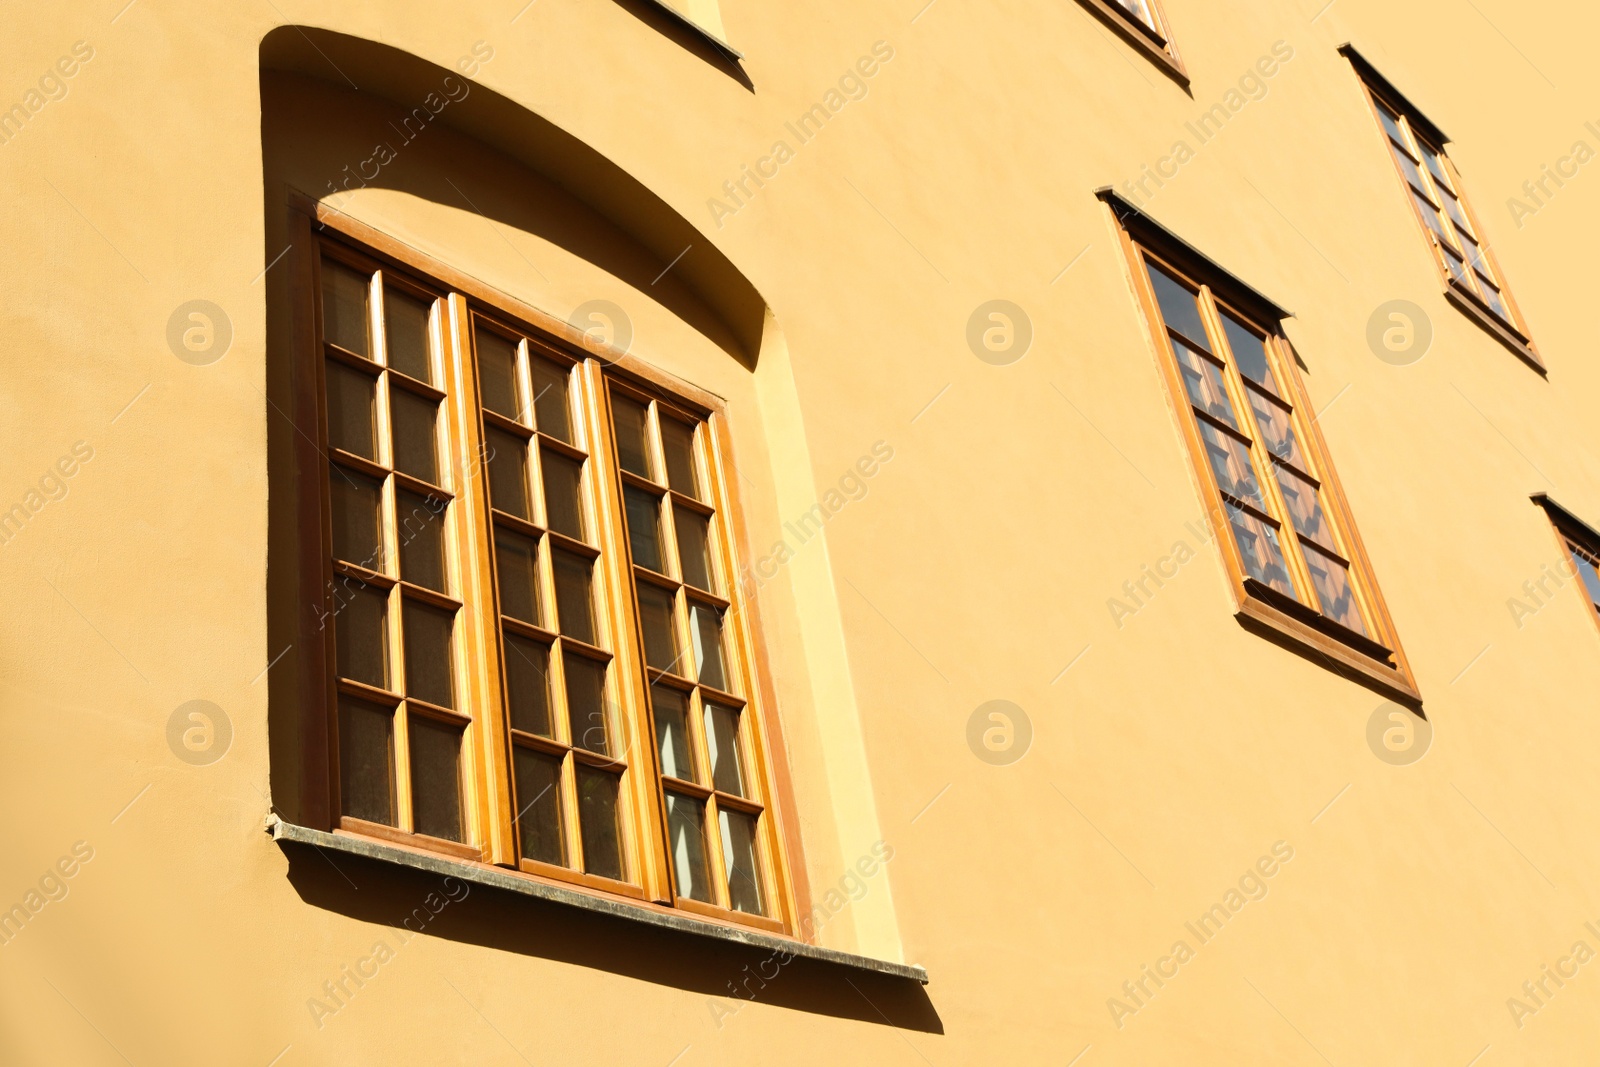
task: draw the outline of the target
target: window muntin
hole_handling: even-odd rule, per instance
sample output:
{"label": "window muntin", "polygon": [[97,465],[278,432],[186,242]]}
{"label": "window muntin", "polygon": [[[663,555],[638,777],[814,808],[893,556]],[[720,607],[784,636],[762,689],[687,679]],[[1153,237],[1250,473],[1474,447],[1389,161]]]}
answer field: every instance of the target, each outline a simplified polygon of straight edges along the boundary
{"label": "window muntin", "polygon": [[[1411,203],[1423,225],[1438,266],[1448,283],[1457,291],[1465,294],[1488,312],[1495,323],[1531,351],[1528,331],[1507,291],[1502,275],[1460,190],[1459,177],[1428,122],[1412,114],[1402,101],[1365,79],[1365,89]],[[1357,63],[1358,72],[1367,68]]]}
{"label": "window muntin", "polygon": [[337,827],[518,867],[526,872],[777,931],[792,929],[748,635],[744,631],[712,412],[675,398],[658,383],[554,341],[479,301],[395,269],[337,240],[319,240],[317,308],[324,527],[329,580],[320,614],[329,622],[333,818]]}
{"label": "window muntin", "polygon": [[1151,297],[1167,360],[1184,392],[1177,397],[1193,427],[1203,470],[1222,501],[1219,526],[1227,531],[1245,577],[1292,601],[1366,643],[1383,631],[1373,604],[1375,591],[1357,563],[1346,533],[1339,529],[1324,480],[1326,465],[1318,454],[1280,334],[1220,297],[1211,287],[1137,244],[1131,246]]}

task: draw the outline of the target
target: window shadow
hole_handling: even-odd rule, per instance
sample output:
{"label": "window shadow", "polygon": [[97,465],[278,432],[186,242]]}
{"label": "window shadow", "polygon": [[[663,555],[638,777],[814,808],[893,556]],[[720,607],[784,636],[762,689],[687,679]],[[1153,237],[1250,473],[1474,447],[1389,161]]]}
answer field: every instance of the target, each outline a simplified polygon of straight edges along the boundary
{"label": "window shadow", "polygon": [[[445,877],[343,853],[335,863],[310,845],[284,842],[290,884],[305,903],[355,920],[393,928],[397,941],[423,936],[584,967],[706,996],[706,1019],[720,1027],[740,1025],[735,1017],[752,1003],[940,1035],[944,1025],[923,986],[917,981],[855,970],[835,964],[796,957],[782,964],[766,949],[705,938],[455,880],[447,893]],[[424,904],[432,893],[437,914]]]}
{"label": "window shadow", "polygon": [[615,0],[618,5],[652,29],[670,39],[714,68],[724,73],[753,93],[755,88],[735,53],[654,0]]}

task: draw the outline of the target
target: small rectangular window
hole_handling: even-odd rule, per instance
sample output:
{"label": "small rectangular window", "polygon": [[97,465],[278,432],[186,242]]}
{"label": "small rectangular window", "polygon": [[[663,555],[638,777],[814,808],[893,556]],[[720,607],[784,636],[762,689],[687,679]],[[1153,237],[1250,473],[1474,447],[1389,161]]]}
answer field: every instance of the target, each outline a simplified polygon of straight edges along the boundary
{"label": "small rectangular window", "polygon": [[1506,286],[1501,270],[1464,195],[1459,175],[1445,151],[1446,136],[1348,44],[1341,49],[1356,70],[1409,204],[1417,217],[1451,302],[1541,373],[1545,370],[1522,317]]}
{"label": "small rectangular window", "polygon": [[1108,191],[1102,194],[1118,217],[1133,277],[1203,488],[1206,504],[1232,577],[1242,622],[1276,629],[1317,654],[1312,658],[1335,661],[1388,693],[1414,703],[1419,701],[1373,576],[1348,513],[1288,343],[1278,323],[1285,314]]}

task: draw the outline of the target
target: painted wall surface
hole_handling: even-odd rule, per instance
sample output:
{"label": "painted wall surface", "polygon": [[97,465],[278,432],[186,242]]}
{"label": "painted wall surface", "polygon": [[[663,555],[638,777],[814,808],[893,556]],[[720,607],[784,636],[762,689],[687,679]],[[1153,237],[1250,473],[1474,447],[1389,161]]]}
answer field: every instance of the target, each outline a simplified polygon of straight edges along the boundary
{"label": "painted wall surface", "polygon": [[[1600,20],[1587,6],[1353,0],[1164,0],[1191,82],[1187,93],[1073,0],[715,4],[739,68],[643,0],[214,4],[187,0],[12,5],[0,47],[0,513],[16,515],[0,536],[0,899],[0,1058],[5,1064],[639,1063],[1542,1064],[1587,1062],[1600,1035],[1599,630],[1573,584],[1529,597],[1561,553],[1535,492],[1600,525],[1592,269],[1600,211],[1600,75],[1587,52]],[[821,896],[879,839],[895,856],[817,936],[822,945],[926,966],[926,990],[799,964],[736,996],[753,956],[476,891],[438,905],[419,934],[400,924],[440,888],[437,879],[271,843],[263,819],[293,805],[296,652],[280,647],[287,418],[291,262],[283,261],[290,189],[334,199],[350,215],[560,319],[598,298],[627,310],[637,356],[727,398],[748,539],[760,555],[882,441],[894,454],[758,592],[809,885]],[[1153,217],[1277,302],[1435,734],[1423,760],[1396,767],[1368,746],[1379,695],[1240,627],[1169,400],[1097,187],[1137,181],[1181,141],[1193,157],[1139,199]],[[378,179],[348,182],[389,120],[413,106],[311,58],[327,30],[448,70],[576,138],[688,220],[766,302],[758,352],[734,356],[716,285],[671,275],[649,220],[607,216],[604,189],[563,187],[512,124],[442,114]],[[1543,379],[1448,304],[1341,44],[1352,42],[1453,139],[1449,150],[1550,371]],[[1419,304],[1434,332],[1426,356],[1398,367],[1368,345],[1368,320],[1391,299]],[[994,298],[1023,308],[1033,337],[1023,357],[998,367],[968,345],[969,317]],[[168,326],[195,299],[215,303],[227,334],[197,360]],[[1129,617],[1107,604],[1182,543],[1195,555]],[[1007,752],[968,741],[979,707],[1001,699],[1022,710]],[[185,746],[183,706],[200,699],[221,708],[214,737]],[[1227,124],[1204,142],[1186,124],[1232,98]],[[1231,917],[1205,938],[1191,927],[1219,902]]]}

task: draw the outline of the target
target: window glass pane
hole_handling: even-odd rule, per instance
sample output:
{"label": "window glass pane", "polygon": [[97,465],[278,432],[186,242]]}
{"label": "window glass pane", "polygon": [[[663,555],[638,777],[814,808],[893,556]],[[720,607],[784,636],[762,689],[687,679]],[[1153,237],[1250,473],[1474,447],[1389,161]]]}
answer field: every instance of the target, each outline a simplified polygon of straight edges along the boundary
{"label": "window glass pane", "polygon": [[1315,590],[1320,601],[1323,615],[1358,633],[1367,634],[1355,597],[1352,583],[1347,570],[1339,561],[1306,544],[1303,549]]}
{"label": "window glass pane", "polygon": [[661,774],[689,781],[699,781],[692,759],[688,714],[688,697],[679,691],[658,685],[652,687],[651,695],[661,770]]}
{"label": "window glass pane", "polygon": [[407,581],[440,592],[448,592],[444,518],[447,502],[440,498],[428,498],[400,490],[396,495],[398,508],[397,531],[400,544],[401,577]]}
{"label": "window glass pane", "polygon": [[490,429],[487,433],[490,496],[493,507],[508,514],[531,521],[530,501],[527,465],[527,445],[520,437],[500,431]]}
{"label": "window glass pane", "polygon": [[486,409],[506,417],[522,422],[523,407],[517,373],[517,343],[480,326],[475,332],[482,404]]}
{"label": "window glass pane", "polygon": [[418,380],[436,386],[431,357],[429,335],[429,304],[386,285],[384,292],[385,332],[389,367]]}
{"label": "window glass pane", "polygon": [[1377,108],[1381,123],[1389,137],[1400,145],[1405,145],[1409,143],[1399,124],[1398,118],[1380,103]]}
{"label": "window glass pane", "polygon": [[613,407],[614,423],[619,462],[623,470],[648,478],[654,478],[651,451],[648,444],[647,408],[628,397],[613,393]]}
{"label": "window glass pane", "polygon": [[1428,169],[1439,187],[1443,190],[1450,192],[1454,192],[1453,186],[1447,174],[1441,157],[1431,149],[1424,146],[1423,151],[1423,157]]}
{"label": "window glass pane", "polygon": [[662,441],[670,488],[698,500],[703,498],[694,456],[694,428],[675,419],[664,417],[661,421]]}
{"label": "window glass pane", "polygon": [[739,711],[713,704],[705,704],[705,726],[708,759],[711,765],[714,788],[736,796],[745,796],[745,778],[739,741]]}
{"label": "window glass pane", "polygon": [[1246,327],[1230,314],[1224,311],[1221,316],[1227,340],[1241,374],[1246,378],[1277,394],[1278,389],[1270,367],[1264,343],[1261,337]]}
{"label": "window glass pane", "polygon": [[702,684],[725,691],[729,689],[723,662],[722,627],[722,613],[720,609],[694,603],[691,607],[691,632],[696,669],[696,678]]}
{"label": "window glass pane", "polygon": [[335,578],[336,620],[336,657],[338,674],[342,677],[384,689],[390,688],[387,658],[387,593],[343,578]]}
{"label": "window glass pane", "polygon": [[1447,234],[1437,208],[1419,193],[1413,190],[1412,195],[1426,225],[1443,244],[1448,247],[1453,247],[1453,243]]}
{"label": "window glass pane", "polygon": [[556,595],[559,632],[589,644],[596,644],[592,587],[592,562],[581,556],[561,551],[552,551],[553,575]]}
{"label": "window glass pane", "polygon": [[543,474],[547,523],[550,529],[579,540],[587,540],[580,489],[581,485],[582,464],[547,448],[541,450],[541,469]]}
{"label": "window glass pane", "polygon": [[1588,555],[1568,542],[1568,546],[1579,576],[1591,601],[1600,608],[1600,569]]}
{"label": "window glass pane", "polygon": [[603,755],[610,755],[605,693],[606,665],[573,652],[567,652],[563,659],[572,745]]}
{"label": "window glass pane", "polygon": [[752,914],[764,914],[764,895],[756,836],[756,818],[748,814],[721,809],[720,816],[724,861],[730,907],[734,910]]}
{"label": "window glass pane", "polygon": [[528,859],[563,866],[567,864],[561,821],[560,759],[517,746],[514,750],[518,835],[521,854]]}
{"label": "window glass pane", "polygon": [[435,723],[421,716],[412,715],[408,723],[411,754],[411,778],[414,830],[418,833],[453,841],[463,841],[459,761],[461,741],[461,730]]}
{"label": "window glass pane", "polygon": [[331,520],[335,558],[381,572],[385,567],[381,528],[381,482],[332,464],[330,471],[330,488],[332,504]]}
{"label": "window glass pane", "polygon": [[1203,420],[1197,420],[1209,463],[1221,492],[1265,510],[1261,492],[1252,464],[1249,448],[1237,439]]}
{"label": "window glass pane", "polygon": [[377,426],[374,413],[376,379],[366,374],[330,359],[326,365],[328,436],[330,445],[370,460],[377,460]]}
{"label": "window glass pane", "polygon": [[619,880],[626,878],[621,845],[619,792],[620,776],[581,765],[577,769],[580,825],[585,870],[589,873]]}
{"label": "window glass pane", "polygon": [[1336,550],[1332,532],[1319,501],[1316,487],[1309,481],[1298,474],[1280,465],[1274,464],[1281,491],[1295,527],[1301,534],[1314,540],[1330,550]]}
{"label": "window glass pane", "polygon": [[674,594],[658,587],[640,582],[637,587],[639,611],[647,665],[653,668],[678,674],[684,673],[678,662],[680,658],[674,626]]}
{"label": "window glass pane", "polygon": [[1120,7],[1152,29],[1157,28],[1152,14],[1147,5],[1146,0],[1114,0]]}
{"label": "window glass pane", "polygon": [[694,799],[668,792],[666,798],[669,845],[677,895],[704,902],[712,902],[712,897],[708,875],[704,831],[704,804]]}
{"label": "window glass pane", "polygon": [[632,562],[658,573],[666,572],[662,557],[660,514],[660,499],[654,492],[627,485],[624,489],[625,506]]}
{"label": "window glass pane", "polygon": [[1479,274],[1479,292],[1494,313],[1503,320],[1510,322],[1510,313],[1499,292],[1485,276]]}
{"label": "window glass pane", "polygon": [[684,581],[691,586],[708,591],[714,591],[712,577],[713,572],[709,539],[708,519],[690,511],[685,507],[679,506],[674,509],[674,521],[680,558],[680,572]]}
{"label": "window glass pane", "polygon": [[1308,466],[1299,446],[1293,427],[1290,412],[1285,406],[1253,388],[1247,388],[1263,442],[1270,453],[1291,463],[1302,470],[1307,470]]}
{"label": "window glass pane", "polygon": [[403,620],[407,695],[444,708],[455,708],[452,657],[452,636],[455,611],[442,610],[408,599],[404,603]]}
{"label": "window glass pane", "polygon": [[394,462],[395,469],[434,485],[441,484],[436,453],[438,404],[400,388],[390,388]]}
{"label": "window glass pane", "polygon": [[1444,258],[1447,268],[1454,279],[1468,289],[1476,292],[1476,287],[1462,260],[1448,244],[1444,250]]}
{"label": "window glass pane", "polygon": [[1154,265],[1148,263],[1148,271],[1163,319],[1169,328],[1182,334],[1192,343],[1210,352],[1209,339],[1205,331],[1199,311],[1196,294]]}
{"label": "window glass pane", "polygon": [[573,443],[571,419],[571,402],[569,396],[569,369],[549,360],[535,357],[532,367],[537,429],[568,444]]}
{"label": "window glass pane", "polygon": [[[1447,193],[1441,197],[1445,209],[1460,236],[1464,238],[1472,238],[1473,231],[1459,202],[1451,195]],[[1469,259],[1475,258],[1468,254]]]}
{"label": "window glass pane", "polygon": [[1427,195],[1428,187],[1415,163],[1408,153],[1392,148],[1392,153],[1406,180],[1413,188],[1413,193],[1420,196]]}
{"label": "window glass pane", "polygon": [[550,706],[549,649],[543,644],[508,632],[505,636],[507,682],[510,720],[513,729],[545,737],[553,737],[553,726]]}
{"label": "window glass pane", "polygon": [[498,529],[495,536],[496,562],[501,614],[536,625],[543,625],[540,609],[541,600],[539,579],[537,542],[529,538]]}
{"label": "window glass pane", "polygon": [[1220,368],[1179,340],[1169,337],[1179,364],[1180,373],[1192,404],[1197,408],[1219,419],[1234,428],[1238,427]]}
{"label": "window glass pane", "polygon": [[1243,559],[1247,573],[1258,581],[1284,594],[1298,599],[1288,575],[1276,531],[1257,517],[1230,503],[1225,504],[1238,549]]}
{"label": "window glass pane", "polygon": [[325,258],[322,262],[323,297],[323,340],[370,359],[369,275]]}
{"label": "window glass pane", "polygon": [[340,810],[345,815],[391,826],[397,825],[393,745],[393,713],[384,707],[342,695],[338,699],[340,787]]}

